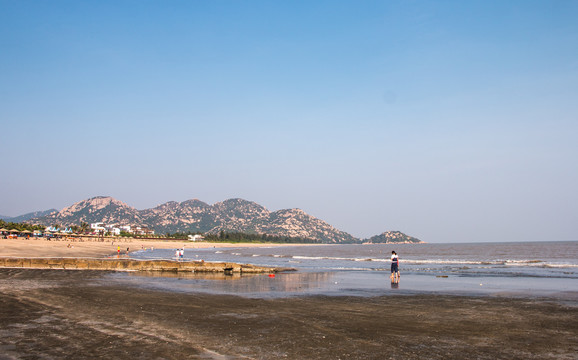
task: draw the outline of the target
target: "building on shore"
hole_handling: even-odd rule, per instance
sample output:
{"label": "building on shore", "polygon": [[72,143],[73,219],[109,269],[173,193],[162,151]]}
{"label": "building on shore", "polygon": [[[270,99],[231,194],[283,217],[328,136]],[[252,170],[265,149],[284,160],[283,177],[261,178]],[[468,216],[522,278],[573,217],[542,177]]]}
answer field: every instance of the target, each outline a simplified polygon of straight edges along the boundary
{"label": "building on shore", "polygon": [[122,225],[120,226],[116,224],[107,224],[103,222],[99,222],[95,223],[91,223],[90,226],[92,231],[97,234],[108,234],[118,236],[123,232],[136,235],[154,235],[155,231],[144,226],[138,225]]}

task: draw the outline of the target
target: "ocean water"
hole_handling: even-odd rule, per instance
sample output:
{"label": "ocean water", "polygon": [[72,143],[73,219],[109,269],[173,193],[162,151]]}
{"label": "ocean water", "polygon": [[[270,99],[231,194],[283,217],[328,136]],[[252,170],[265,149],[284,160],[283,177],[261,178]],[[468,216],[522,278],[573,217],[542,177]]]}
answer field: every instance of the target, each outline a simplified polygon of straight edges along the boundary
{"label": "ocean water", "polygon": [[[152,287],[169,289],[175,291],[198,291],[264,297],[303,295],[341,295],[370,296],[388,294],[414,294],[419,293],[545,296],[566,299],[578,299],[578,241],[566,242],[482,243],[442,244],[404,244],[280,246],[253,248],[220,248],[196,249],[193,242],[185,246],[184,260],[222,261],[269,266],[294,268],[298,271],[278,274],[274,277],[260,276],[209,277],[197,274],[180,274],[170,276],[130,276],[129,281]],[[175,259],[175,249],[154,249],[134,252],[131,256],[138,259]],[[399,255],[401,279],[400,284],[392,285],[389,280],[390,266],[390,256],[393,249]],[[114,275],[120,278],[127,275]]]}

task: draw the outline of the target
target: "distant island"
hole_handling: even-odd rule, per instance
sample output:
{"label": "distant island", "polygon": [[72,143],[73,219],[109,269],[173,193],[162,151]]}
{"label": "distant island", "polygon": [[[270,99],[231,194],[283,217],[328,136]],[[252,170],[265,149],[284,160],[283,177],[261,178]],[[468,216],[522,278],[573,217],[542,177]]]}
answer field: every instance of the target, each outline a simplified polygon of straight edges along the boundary
{"label": "distant island", "polygon": [[293,242],[310,242],[327,244],[368,243],[422,243],[422,241],[398,231],[387,231],[367,239],[357,238],[346,232],[337,229],[324,221],[314,217],[299,209],[285,209],[272,212],[257,203],[238,198],[230,199],[210,205],[197,199],[188,200],[183,202],[167,202],[151,209],[139,210],[109,196],[99,196],[80,201],[59,211],[52,210],[37,212],[38,216],[25,215],[29,218],[22,221],[32,225],[67,227],[99,223],[111,227],[135,227],[146,228],[149,233],[164,234],[203,234],[208,237],[214,237],[221,234],[245,234],[253,239],[282,238],[289,239]]}
{"label": "distant island", "polygon": [[422,241],[414,237],[409,236],[401,232],[397,231],[388,231],[378,235],[376,235],[362,242],[367,243],[379,244],[382,243],[423,243]]}

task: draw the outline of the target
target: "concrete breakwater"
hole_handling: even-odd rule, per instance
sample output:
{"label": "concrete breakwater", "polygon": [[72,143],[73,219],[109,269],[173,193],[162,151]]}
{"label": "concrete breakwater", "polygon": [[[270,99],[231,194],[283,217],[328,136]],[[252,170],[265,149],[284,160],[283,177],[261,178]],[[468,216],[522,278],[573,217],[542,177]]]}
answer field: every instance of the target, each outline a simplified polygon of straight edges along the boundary
{"label": "concrete breakwater", "polygon": [[4,258],[0,258],[0,267],[13,268],[54,269],[102,270],[117,271],[160,271],[181,272],[230,273],[273,273],[283,271],[291,271],[296,269],[284,268],[264,267],[247,264],[242,264],[222,262],[184,261],[162,260],[109,259],[85,258],[21,258],[8,257]]}

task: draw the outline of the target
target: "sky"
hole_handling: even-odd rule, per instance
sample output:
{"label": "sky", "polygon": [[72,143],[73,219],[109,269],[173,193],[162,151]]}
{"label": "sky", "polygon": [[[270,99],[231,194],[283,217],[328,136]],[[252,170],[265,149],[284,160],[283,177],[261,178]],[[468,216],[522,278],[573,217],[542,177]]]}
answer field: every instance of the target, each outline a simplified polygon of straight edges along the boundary
{"label": "sky", "polygon": [[432,243],[457,242],[578,240],[578,2],[573,0],[447,1],[152,1],[0,0],[0,152],[3,163],[0,179],[0,215],[11,216],[53,208],[59,210],[81,200],[100,195],[111,196],[139,209],[196,198],[211,204],[231,198],[241,198],[261,204],[271,211],[297,207],[356,237],[365,238],[393,229]]}

